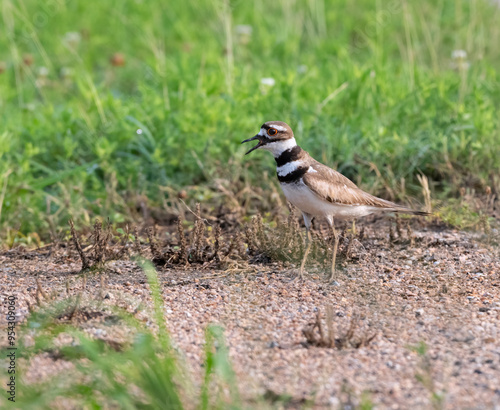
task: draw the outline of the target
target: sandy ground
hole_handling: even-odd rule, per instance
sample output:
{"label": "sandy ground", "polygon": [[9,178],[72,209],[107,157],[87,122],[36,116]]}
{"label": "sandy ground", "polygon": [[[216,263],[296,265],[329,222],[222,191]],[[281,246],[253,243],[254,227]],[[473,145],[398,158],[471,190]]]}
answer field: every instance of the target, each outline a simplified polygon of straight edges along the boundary
{"label": "sandy ground", "polygon": [[[205,327],[211,323],[222,324],[242,396],[250,407],[260,407],[264,401],[276,407],[299,408],[312,401],[312,408],[354,408],[364,402],[371,402],[378,408],[422,409],[427,408],[500,409],[500,265],[499,248],[479,234],[465,233],[442,227],[414,227],[415,242],[413,246],[406,240],[390,244],[386,221],[368,224],[364,239],[353,246],[350,260],[341,262],[334,284],[324,281],[325,273],[317,268],[310,268],[305,281],[293,281],[294,271],[277,263],[254,264],[235,271],[212,271],[196,266],[189,269],[159,269],[165,303],[165,316],[174,344],[180,349],[194,380],[200,377]],[[38,275],[45,291],[57,298],[65,296],[67,283],[72,294],[81,291],[80,263],[74,252],[10,252],[0,254],[0,295],[17,295],[19,321],[28,314],[28,302],[35,305],[36,279]],[[111,262],[105,285],[105,304],[118,305],[132,310],[140,304],[150,305],[149,287],[141,270],[130,260]],[[326,306],[332,306],[331,329],[338,340],[345,335],[354,317],[359,317],[352,343],[375,336],[368,345],[357,348],[350,345],[341,349],[312,346],[302,332],[314,322],[318,311],[326,328]],[[67,364],[42,355],[33,359],[27,375],[34,381],[41,380],[64,369]],[[84,325],[97,337],[118,338],[124,336],[89,320]],[[103,291],[97,278],[89,277],[84,295],[91,300]],[[426,354],[418,354],[414,347],[424,344],[427,348]],[[286,403],[279,401],[280,395],[292,396]],[[1,345],[6,344],[2,333]]]}

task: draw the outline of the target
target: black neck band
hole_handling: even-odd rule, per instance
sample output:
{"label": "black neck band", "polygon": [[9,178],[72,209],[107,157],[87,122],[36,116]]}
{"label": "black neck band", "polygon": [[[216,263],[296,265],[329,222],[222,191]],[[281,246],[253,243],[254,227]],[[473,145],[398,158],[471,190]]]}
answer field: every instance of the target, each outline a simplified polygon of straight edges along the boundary
{"label": "black neck band", "polygon": [[284,151],[278,156],[280,157],[275,158],[276,164],[277,162],[277,167],[283,166],[284,165],[291,161],[298,160],[302,155],[302,151],[303,151],[300,146],[297,145],[292,148]]}

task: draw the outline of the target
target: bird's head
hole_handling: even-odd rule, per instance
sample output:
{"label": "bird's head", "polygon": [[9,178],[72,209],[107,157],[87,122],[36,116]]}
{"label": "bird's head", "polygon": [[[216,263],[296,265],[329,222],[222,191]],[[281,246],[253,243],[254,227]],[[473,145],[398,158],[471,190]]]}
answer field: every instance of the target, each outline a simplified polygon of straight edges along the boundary
{"label": "bird's head", "polygon": [[258,144],[249,150],[245,155],[246,155],[255,150],[260,148],[271,152],[276,157],[284,151],[288,149],[293,148],[296,144],[292,129],[286,123],[279,121],[269,121],[262,125],[258,134],[251,138],[242,141],[242,143],[258,140]]}

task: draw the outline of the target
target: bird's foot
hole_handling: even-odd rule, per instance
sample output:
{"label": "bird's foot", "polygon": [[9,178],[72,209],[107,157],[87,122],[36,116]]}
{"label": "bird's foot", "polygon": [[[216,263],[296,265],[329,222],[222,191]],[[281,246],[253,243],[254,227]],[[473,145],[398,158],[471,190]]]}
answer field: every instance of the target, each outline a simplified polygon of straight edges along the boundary
{"label": "bird's foot", "polygon": [[[291,283],[301,281],[299,282],[304,281],[304,273],[302,269],[301,269],[290,282]],[[295,271],[294,273],[296,273]]]}
{"label": "bird's foot", "polygon": [[328,283],[331,284],[335,281],[336,274],[335,276],[336,271],[335,266],[332,266],[332,269],[330,275],[328,279]]}

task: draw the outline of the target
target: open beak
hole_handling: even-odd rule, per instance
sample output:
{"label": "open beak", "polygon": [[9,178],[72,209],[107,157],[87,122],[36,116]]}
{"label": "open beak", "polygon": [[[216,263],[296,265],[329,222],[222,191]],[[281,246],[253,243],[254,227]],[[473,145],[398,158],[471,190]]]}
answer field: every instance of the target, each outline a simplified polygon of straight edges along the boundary
{"label": "open beak", "polygon": [[257,140],[259,141],[257,145],[250,149],[245,155],[246,155],[263,145],[263,141],[260,139],[260,135],[256,135],[253,137],[242,141],[242,144],[248,142],[252,141]]}

